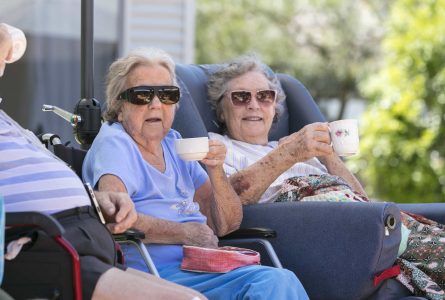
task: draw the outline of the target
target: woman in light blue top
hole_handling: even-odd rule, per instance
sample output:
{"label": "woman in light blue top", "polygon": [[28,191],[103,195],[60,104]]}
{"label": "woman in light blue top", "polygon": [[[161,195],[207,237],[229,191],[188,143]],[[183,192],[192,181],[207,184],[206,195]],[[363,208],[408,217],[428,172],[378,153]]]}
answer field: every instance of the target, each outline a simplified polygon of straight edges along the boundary
{"label": "woman in light blue top", "polygon": [[[106,120],[85,159],[83,171],[84,179],[101,190],[128,192],[135,204],[139,217],[134,227],[146,233],[147,248],[153,258],[161,277],[198,290],[211,299],[308,299],[307,294],[294,274],[288,270],[259,266],[243,267],[225,274],[181,272],[182,245],[217,247],[218,237],[238,229],[242,219],[242,208],[240,200],[228,180],[223,170],[226,148],[222,142],[209,140],[209,153],[201,162],[205,165],[207,173],[197,161],[185,161],[180,159],[174,149],[174,141],[180,137],[179,133],[171,129],[179,96],[172,59],[163,51],[151,48],[137,50],[111,64],[107,80],[107,110],[104,116]],[[130,248],[124,248],[127,265],[145,271],[141,257]]]}
{"label": "woman in light blue top", "polygon": [[[125,271],[117,265],[114,241],[110,233],[97,217],[91,206],[89,197],[81,181],[69,167],[45,148],[32,132],[23,128],[0,108],[0,270],[2,270],[3,260],[4,219],[3,202],[5,211],[10,212],[37,211],[53,215],[64,229],[63,237],[74,247],[80,265],[81,285],[82,289],[80,296],[84,299],[106,299],[111,300],[124,298],[133,299],[181,299],[186,300],[206,298],[190,289],[129,268]],[[107,221],[107,228],[114,233],[122,232],[131,227],[137,217],[134,206],[128,194],[111,192],[95,192],[98,202]],[[44,289],[48,295],[55,293],[43,282],[39,285],[39,279],[28,281],[19,271],[25,272],[24,259],[10,261],[3,288],[7,289],[21,277],[22,284],[26,284],[26,291],[14,297],[29,298],[33,292],[39,291],[40,298],[46,298]],[[16,49],[9,30],[12,27],[0,22],[0,77],[2,77],[6,60],[9,64],[13,58],[18,59],[13,53]],[[51,252],[42,250],[41,243],[27,243],[26,248],[33,253],[40,251],[41,265],[48,261],[42,256]],[[49,268],[42,269],[40,273],[56,271],[49,262]],[[0,299],[12,299],[4,293],[0,289]],[[64,293],[63,298],[77,298],[74,294],[69,296]]]}

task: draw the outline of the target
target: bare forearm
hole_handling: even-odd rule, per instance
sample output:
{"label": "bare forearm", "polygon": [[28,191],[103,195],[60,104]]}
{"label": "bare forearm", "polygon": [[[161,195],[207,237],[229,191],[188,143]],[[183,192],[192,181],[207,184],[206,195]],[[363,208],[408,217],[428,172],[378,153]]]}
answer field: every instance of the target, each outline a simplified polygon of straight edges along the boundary
{"label": "bare forearm", "polygon": [[239,196],[243,204],[250,204],[257,203],[258,201],[270,185],[284,172],[294,165],[299,160],[297,155],[287,149],[287,147],[283,145],[272,151],[252,165],[230,176],[230,182],[234,188],[235,191]]}
{"label": "bare forearm", "polygon": [[209,176],[213,189],[212,201],[209,203],[207,216],[210,216],[211,220],[209,223],[217,235],[220,236],[227,234],[239,228],[242,220],[242,203],[233,188],[225,174],[222,165],[212,170],[209,170]]}
{"label": "bare forearm", "polygon": [[144,243],[174,244],[185,244],[186,236],[183,226],[183,224],[175,222],[165,220],[157,218],[140,213],[138,213],[138,218],[134,225],[135,228],[145,233]]}
{"label": "bare forearm", "polygon": [[[137,220],[133,225],[135,228],[144,232],[146,236],[143,242],[174,244],[183,244],[185,233],[180,223],[168,221],[138,213],[137,216]],[[126,187],[120,179],[119,177],[112,175],[105,175],[100,178],[98,186],[99,191],[108,191],[127,192]]]}
{"label": "bare forearm", "polygon": [[360,183],[354,175],[348,170],[343,162],[335,153],[331,155],[326,157],[320,157],[319,160],[327,167],[329,174],[336,175],[343,178],[351,187],[355,191],[367,197],[366,193]]}

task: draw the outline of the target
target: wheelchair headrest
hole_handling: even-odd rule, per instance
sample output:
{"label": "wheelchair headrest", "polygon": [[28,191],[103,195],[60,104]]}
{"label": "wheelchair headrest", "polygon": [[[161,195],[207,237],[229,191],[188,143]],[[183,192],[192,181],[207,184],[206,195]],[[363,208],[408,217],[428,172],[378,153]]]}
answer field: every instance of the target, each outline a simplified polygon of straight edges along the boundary
{"label": "wheelchair headrest", "polygon": [[[217,69],[220,65],[216,64],[204,65],[192,65],[178,64],[176,67],[177,80],[181,90],[181,94],[180,107],[176,114],[173,127],[181,133],[183,137],[187,137],[206,136],[208,132],[215,132],[220,133],[217,123],[216,113],[211,108],[208,102],[207,83],[209,75]],[[271,131],[269,135],[270,140],[277,140],[282,137],[299,130],[307,124],[315,122],[323,122],[326,120],[306,88],[297,79],[285,74],[276,74],[286,95],[286,99],[283,108],[283,112],[279,118],[277,123],[273,124]]]}

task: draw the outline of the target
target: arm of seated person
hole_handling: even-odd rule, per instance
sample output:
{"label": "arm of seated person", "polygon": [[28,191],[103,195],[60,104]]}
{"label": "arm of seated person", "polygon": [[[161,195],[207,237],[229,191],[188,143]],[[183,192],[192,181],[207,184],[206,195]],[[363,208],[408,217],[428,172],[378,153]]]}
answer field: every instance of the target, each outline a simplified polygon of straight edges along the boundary
{"label": "arm of seated person", "polygon": [[[218,240],[211,229],[207,225],[194,222],[184,223],[179,223],[165,220],[140,213],[137,213],[137,219],[133,226],[135,228],[144,232],[146,237],[143,242],[148,243],[173,244],[181,244],[208,247],[217,247]],[[104,175],[100,178],[98,186],[100,191],[127,192],[125,185],[117,176],[111,175]]]}
{"label": "arm of seated person", "polygon": [[298,162],[303,162],[314,157],[330,155],[333,151],[330,145],[329,129],[326,123],[313,123],[306,126],[299,131],[290,135],[284,139],[280,140],[279,146],[255,163],[244,169],[230,176],[230,181],[241,200],[243,204],[250,204],[257,203],[262,195],[273,182],[283,173]]}
{"label": "arm of seated person", "polygon": [[224,171],[223,166],[226,153],[226,147],[221,141],[213,140],[209,140],[209,152],[202,162],[206,167],[209,178],[206,182],[197,189],[193,200],[199,203],[201,212],[207,217],[207,223],[218,236],[223,236],[239,228],[242,220],[242,205],[240,200],[229,181]]}

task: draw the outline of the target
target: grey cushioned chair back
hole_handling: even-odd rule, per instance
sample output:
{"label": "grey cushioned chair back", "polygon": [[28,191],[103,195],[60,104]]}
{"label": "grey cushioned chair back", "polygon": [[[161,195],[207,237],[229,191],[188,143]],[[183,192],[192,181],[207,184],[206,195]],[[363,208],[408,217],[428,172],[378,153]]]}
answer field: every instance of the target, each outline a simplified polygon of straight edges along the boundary
{"label": "grey cushioned chair back", "polygon": [[[215,71],[219,65],[184,65],[178,64],[176,68],[177,79],[181,90],[181,97],[179,110],[177,111],[173,127],[181,133],[183,137],[207,136],[207,132],[214,132],[221,133],[217,125],[215,111],[211,110],[210,106],[207,101],[207,87],[208,75]],[[276,74],[287,97],[284,106],[284,110],[277,123],[274,124],[270,133],[270,140],[276,140],[291,133],[299,130],[307,124],[326,120],[305,87],[297,80],[289,75],[281,74]]]}

